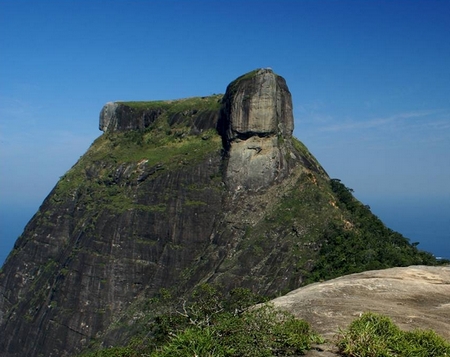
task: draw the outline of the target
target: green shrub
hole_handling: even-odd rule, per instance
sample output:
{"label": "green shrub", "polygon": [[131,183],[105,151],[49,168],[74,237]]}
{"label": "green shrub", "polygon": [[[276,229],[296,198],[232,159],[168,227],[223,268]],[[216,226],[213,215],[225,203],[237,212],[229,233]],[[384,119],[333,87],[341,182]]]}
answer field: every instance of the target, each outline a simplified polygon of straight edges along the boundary
{"label": "green shrub", "polygon": [[121,347],[116,347],[104,349],[85,354],[80,355],[80,357],[139,357],[143,356],[140,350],[135,348],[133,347],[135,346],[129,345],[131,346]]}
{"label": "green shrub", "polygon": [[146,333],[134,335],[134,340],[124,347],[114,347],[82,355],[86,357],[170,357],[190,357],[194,356],[235,357],[239,356],[260,357],[298,355],[309,349],[312,342],[319,342],[320,338],[312,332],[307,322],[295,318],[292,314],[275,309],[272,305],[263,304],[253,308],[254,304],[261,301],[261,297],[243,288],[236,289],[227,294],[223,294],[213,286],[206,284],[199,284],[191,294],[191,300],[181,302],[169,308],[165,308],[159,311],[158,304],[175,300],[169,292],[162,291],[160,296],[148,301],[149,312],[141,304],[141,313],[154,316],[141,327]]}
{"label": "green shrub", "polygon": [[410,332],[401,331],[388,317],[372,313],[365,313],[359,318],[353,321],[350,325],[348,329],[342,332],[338,340],[337,345],[342,355],[350,357],[439,357],[450,356],[450,344],[441,337],[432,331],[427,331],[417,330]]}
{"label": "green shrub", "polygon": [[169,341],[150,356],[155,357],[177,356],[181,357],[200,356],[213,356],[217,357],[226,356],[232,357],[236,356],[259,357],[299,355],[310,349],[311,341],[319,341],[318,337],[311,331],[307,323],[297,319],[289,313],[279,311],[270,305],[264,305],[238,315],[226,312],[216,316],[214,324],[204,327],[200,326],[190,327],[178,333],[173,334]]}
{"label": "green shrub", "polygon": [[217,341],[217,337],[210,328],[206,328],[202,329],[197,327],[186,328],[182,333],[172,336],[169,342],[150,355],[153,357],[190,357],[194,356],[217,357],[228,356],[228,349]]}

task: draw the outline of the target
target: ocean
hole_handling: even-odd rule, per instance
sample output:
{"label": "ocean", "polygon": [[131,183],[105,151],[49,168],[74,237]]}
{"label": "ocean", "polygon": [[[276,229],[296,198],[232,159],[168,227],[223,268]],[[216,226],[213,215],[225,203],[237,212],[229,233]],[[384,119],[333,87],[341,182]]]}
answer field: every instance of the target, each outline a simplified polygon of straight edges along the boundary
{"label": "ocean", "polygon": [[0,206],[0,266],[2,266],[7,257],[13,248],[15,242],[22,233],[27,223],[38,210],[38,206],[32,205],[25,205],[21,206],[17,205],[2,203]]}
{"label": "ocean", "polygon": [[450,198],[444,197],[423,197],[391,198],[367,197],[360,200],[371,207],[371,211],[376,215],[390,228],[400,233],[407,238],[409,238],[411,243],[415,242],[419,242],[418,248],[430,252],[437,257],[450,259]]}

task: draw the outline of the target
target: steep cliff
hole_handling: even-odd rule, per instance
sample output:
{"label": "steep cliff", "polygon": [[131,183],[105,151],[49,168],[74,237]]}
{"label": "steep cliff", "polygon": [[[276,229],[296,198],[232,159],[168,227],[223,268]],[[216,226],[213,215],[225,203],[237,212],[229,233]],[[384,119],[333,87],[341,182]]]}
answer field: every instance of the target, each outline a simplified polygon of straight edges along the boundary
{"label": "steep cliff", "polygon": [[[359,202],[342,194],[317,161],[299,141],[292,137],[293,120],[291,95],[284,79],[268,69],[260,69],[240,77],[229,85],[225,94],[172,101],[108,103],[100,113],[100,129],[104,131],[83,156],[59,181],[25,229],[5,263],[0,276],[0,356],[68,356],[81,350],[93,342],[107,344],[127,337],[126,328],[119,324],[113,325],[141,300],[154,296],[164,287],[182,296],[201,281],[216,284],[226,290],[237,286],[249,288],[261,294],[272,295],[298,288],[308,279],[323,278],[323,271],[315,272],[315,265],[324,267],[320,258],[329,244],[338,244],[338,236],[351,234],[369,242],[355,248],[364,257],[364,261],[354,265],[353,269],[433,262],[431,255],[420,252],[403,238],[388,231],[380,221],[376,232],[370,232],[366,223],[371,215]],[[390,246],[390,255],[382,258],[376,251]],[[330,274],[339,271],[337,266],[326,267]]]}
{"label": "steep cliff", "polygon": [[[281,181],[288,176],[292,168],[301,161],[301,155],[296,155],[291,141],[294,121],[292,111],[292,102],[291,95],[283,78],[276,75],[269,69],[261,69],[238,78],[228,86],[223,102],[221,119],[219,123],[219,132],[222,136],[227,154],[226,167],[224,180],[230,191],[255,191],[268,187],[277,181]],[[320,170],[317,164],[315,168]]]}

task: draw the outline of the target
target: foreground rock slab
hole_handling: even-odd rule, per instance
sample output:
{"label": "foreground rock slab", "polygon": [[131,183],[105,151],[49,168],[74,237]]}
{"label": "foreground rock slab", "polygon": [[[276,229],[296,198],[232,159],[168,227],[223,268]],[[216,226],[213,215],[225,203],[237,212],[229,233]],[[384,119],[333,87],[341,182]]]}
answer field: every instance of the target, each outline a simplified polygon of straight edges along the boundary
{"label": "foreground rock slab", "polygon": [[346,328],[350,323],[364,312],[369,311],[389,316],[401,329],[410,330],[418,328],[423,329],[432,329],[446,339],[450,341],[450,266],[433,267],[429,266],[412,266],[364,272],[345,276],[325,282],[312,284],[291,292],[286,295],[273,300],[275,306],[289,311],[298,317],[308,321],[317,332],[327,339],[333,339],[341,328]]}

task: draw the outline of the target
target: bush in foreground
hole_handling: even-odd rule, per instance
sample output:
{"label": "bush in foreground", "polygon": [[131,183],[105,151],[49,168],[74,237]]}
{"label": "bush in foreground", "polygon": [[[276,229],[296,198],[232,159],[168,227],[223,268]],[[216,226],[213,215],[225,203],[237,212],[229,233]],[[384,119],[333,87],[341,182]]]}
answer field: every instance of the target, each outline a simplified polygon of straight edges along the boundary
{"label": "bush in foreground", "polygon": [[[190,301],[183,301],[178,306],[155,317],[145,327],[145,335],[140,338],[136,338],[126,346],[109,348],[83,354],[82,357],[191,357],[195,356],[208,357],[235,357],[239,356],[256,357],[285,356],[299,356],[312,347],[310,343],[322,341],[320,337],[313,332],[305,321],[297,319],[290,313],[277,310],[271,305],[266,303],[253,307],[261,298],[253,294],[248,290],[239,288],[234,290],[227,296],[222,295],[218,290],[208,284],[202,284],[196,288]],[[172,296],[165,296],[165,300],[171,300]]]}
{"label": "bush in foreground", "polygon": [[319,337],[313,333],[306,322],[295,318],[289,313],[278,311],[270,305],[264,305],[258,308],[248,311],[238,316],[229,313],[221,314],[212,325],[205,327],[191,327],[173,336],[170,341],[153,353],[151,357],[176,357],[209,356],[219,357],[246,356],[250,357],[289,356],[302,354],[310,348],[310,344],[314,341],[318,342]]}
{"label": "bush in foreground", "polygon": [[450,356],[450,344],[431,330],[424,331],[418,330],[407,332],[401,330],[387,317],[372,313],[365,313],[359,318],[352,322],[347,330],[341,332],[337,345],[341,354],[350,357],[441,357]]}
{"label": "bush in foreground", "polygon": [[[83,357],[249,357],[298,356],[311,349],[311,344],[324,342],[321,338],[313,332],[305,321],[297,319],[290,313],[278,310],[268,303],[256,305],[261,298],[245,289],[236,289],[226,296],[210,285],[202,284],[195,289],[189,301],[183,301],[175,306],[159,311],[155,305],[147,312],[151,315],[158,314],[141,326],[143,334],[138,334],[125,346],[109,348],[82,354]],[[407,332],[401,330],[387,317],[371,313],[366,313],[351,323],[347,330],[342,331],[336,343],[341,355],[348,357],[450,357],[450,344],[434,332],[418,330]],[[168,291],[161,294],[162,303],[174,300]]]}

